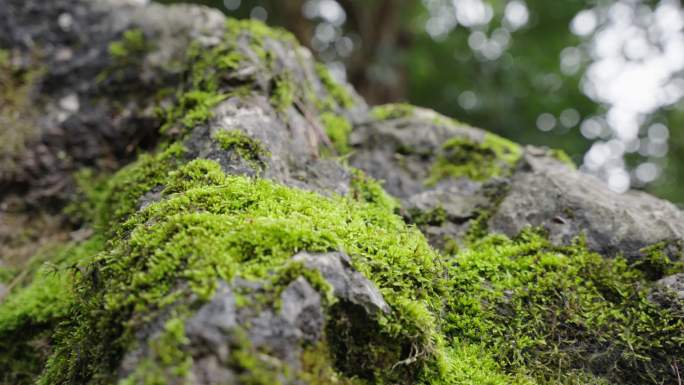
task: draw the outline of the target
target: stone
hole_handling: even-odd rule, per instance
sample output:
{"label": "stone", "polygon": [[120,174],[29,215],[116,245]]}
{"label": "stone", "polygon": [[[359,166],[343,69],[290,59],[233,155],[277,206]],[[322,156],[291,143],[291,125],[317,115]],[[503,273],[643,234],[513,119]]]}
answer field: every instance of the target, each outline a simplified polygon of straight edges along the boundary
{"label": "stone", "polygon": [[[512,178],[510,191],[505,197],[489,221],[490,230],[513,236],[527,226],[542,227],[549,231],[550,239],[559,244],[568,244],[577,236],[584,235],[589,248],[609,257],[621,255],[633,260],[643,257],[643,248],[662,242],[675,242],[684,240],[684,213],[670,203],[641,192],[633,191],[623,194],[614,193],[603,183],[591,176],[581,173],[543,152],[528,148],[521,166]],[[667,248],[672,261],[681,258],[681,250]]]}
{"label": "stone", "polygon": [[301,262],[308,268],[317,270],[330,284],[333,287],[335,296],[357,305],[361,306],[371,315],[378,312],[389,313],[390,309],[377,288],[366,278],[360,273],[354,270],[351,265],[351,260],[346,254],[338,252],[315,254],[305,252],[301,252],[292,257],[295,262]]}

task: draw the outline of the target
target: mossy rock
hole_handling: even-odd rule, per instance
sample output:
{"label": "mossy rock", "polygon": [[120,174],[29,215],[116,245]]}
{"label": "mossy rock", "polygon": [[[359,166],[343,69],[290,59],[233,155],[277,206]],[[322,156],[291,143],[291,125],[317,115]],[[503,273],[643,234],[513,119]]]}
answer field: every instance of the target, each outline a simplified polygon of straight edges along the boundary
{"label": "mossy rock", "polygon": [[[521,194],[523,183],[558,176],[588,184],[583,176],[545,152],[518,145],[424,109],[405,105],[368,110],[348,86],[336,82],[324,68],[315,64],[290,35],[257,22],[188,23],[183,35],[198,36],[191,42],[180,39],[184,56],[166,64],[172,89],[162,86],[153,95],[121,93],[101,99],[107,108],[144,99],[157,104],[157,145],[125,166],[110,170],[96,164],[79,170],[69,183],[75,191],[64,214],[91,234],[35,256],[25,269],[2,271],[0,281],[12,285],[0,304],[0,383],[15,384],[505,384],[656,384],[676,381],[675,367],[684,355],[684,320],[678,295],[667,290],[663,276],[681,274],[681,235],[675,226],[667,239],[631,236],[602,241],[591,224],[562,233],[568,238],[558,239],[558,229],[547,225],[560,210],[565,221],[585,215],[568,207],[546,211],[541,198],[514,213],[538,212],[542,222],[535,226],[528,217],[509,235],[493,232],[511,212],[510,199]],[[110,55],[107,66],[131,75],[134,84],[152,85],[132,69],[155,68],[169,38],[163,31],[185,7],[107,5],[108,14],[74,0],[62,1],[101,16],[112,30],[89,42]],[[681,212],[648,196],[620,200],[623,205],[639,202],[677,219]],[[639,247],[643,256],[597,251],[596,245]],[[107,71],[91,71],[81,82],[116,83]],[[560,194],[551,198],[562,203],[572,192],[545,189]],[[593,195],[609,201],[613,196],[596,186]],[[444,237],[441,249],[430,246],[434,233]],[[135,20],[124,33],[113,20]],[[80,15],[73,22],[91,29],[90,18]],[[12,2],[9,7],[21,16],[24,8]],[[602,211],[587,203],[582,206],[595,215]],[[46,18],[60,7],[46,4]],[[119,60],[139,54],[142,60]]]}

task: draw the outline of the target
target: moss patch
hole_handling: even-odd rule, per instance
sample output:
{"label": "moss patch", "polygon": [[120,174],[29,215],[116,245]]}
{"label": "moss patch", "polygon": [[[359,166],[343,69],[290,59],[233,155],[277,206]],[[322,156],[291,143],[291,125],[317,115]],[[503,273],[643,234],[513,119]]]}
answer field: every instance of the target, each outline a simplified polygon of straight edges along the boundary
{"label": "moss patch", "polygon": [[352,130],[352,126],[346,118],[331,112],[326,112],[321,114],[321,120],[326,133],[332,144],[337,155],[342,155],[346,154],[350,151],[349,142],[349,136]]}
{"label": "moss patch", "polygon": [[402,118],[412,116],[414,112],[415,107],[411,105],[403,103],[398,103],[396,104],[388,104],[374,107],[371,111],[371,115],[378,120],[388,120]]}
{"label": "moss patch", "polygon": [[234,151],[242,158],[249,162],[260,164],[264,159],[270,155],[269,151],[265,149],[261,142],[255,139],[250,137],[240,130],[221,130],[213,133],[213,138],[218,142],[222,149],[229,151]]}
{"label": "moss patch", "polygon": [[431,170],[430,175],[426,181],[426,185],[435,185],[439,180],[449,177],[467,177],[474,180],[481,181],[496,177],[509,175],[522,155],[522,151],[517,144],[492,134],[486,133],[483,141],[479,143],[466,138],[458,137],[448,140],[443,146]]}
{"label": "moss patch", "polygon": [[325,65],[318,63],[320,64],[316,64],[316,71],[323,85],[334,102],[343,107],[348,108],[352,107],[354,103],[349,91],[341,85],[334,79]]}
{"label": "moss patch", "polygon": [[108,51],[111,57],[116,61],[120,63],[124,63],[133,60],[137,60],[152,48],[149,43],[148,43],[142,30],[135,28],[125,31],[123,34],[121,40],[111,42],[108,47]]}
{"label": "moss patch", "polygon": [[0,175],[13,173],[17,171],[17,158],[25,149],[28,142],[37,139],[39,134],[36,122],[38,117],[35,105],[30,96],[36,80],[42,71],[38,69],[26,69],[13,64],[12,55],[9,51],[0,49]]}

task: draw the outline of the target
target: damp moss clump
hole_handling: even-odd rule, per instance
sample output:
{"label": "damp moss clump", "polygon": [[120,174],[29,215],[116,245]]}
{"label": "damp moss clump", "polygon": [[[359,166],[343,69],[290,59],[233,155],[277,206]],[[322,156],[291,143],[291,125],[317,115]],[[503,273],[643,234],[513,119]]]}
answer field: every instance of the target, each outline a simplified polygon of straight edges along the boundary
{"label": "damp moss clump", "polygon": [[[233,97],[245,97],[255,93],[267,96],[272,106],[278,113],[283,114],[294,105],[305,115],[325,112],[336,113],[339,109],[353,107],[354,101],[348,90],[334,80],[325,66],[318,64],[313,68],[319,79],[309,79],[308,74],[284,65],[283,50],[292,53],[293,58],[303,69],[307,66],[301,52],[301,48],[292,34],[284,30],[270,27],[257,20],[227,20],[223,39],[220,43],[210,46],[197,42],[190,46],[183,64],[186,83],[176,91],[175,101],[170,105],[158,111],[164,123],[161,132],[175,137],[181,136],[194,127],[207,122],[212,116],[212,109],[223,100]],[[305,80],[300,84],[295,84],[296,78]],[[279,49],[277,45],[284,45],[284,50]],[[255,79],[254,71],[259,74]]]}
{"label": "damp moss clump", "polygon": [[[370,319],[332,309],[327,339],[328,361],[342,377],[361,379],[361,383],[477,384],[616,383],[657,383],[657,379],[672,378],[668,365],[682,354],[684,320],[648,300],[648,277],[622,259],[608,260],[586,250],[581,241],[570,247],[553,247],[541,232],[527,231],[512,240],[502,236],[489,236],[448,258],[431,249],[418,229],[408,226],[395,214],[396,204],[377,183],[358,173],[353,178],[351,195],[329,197],[282,186],[266,180],[226,175],[215,161],[195,160],[169,168],[154,184],[159,196],[151,203],[134,209],[124,200],[100,197],[115,212],[129,212],[116,217],[116,229],[103,251],[80,262],[75,286],[68,288],[70,304],[59,318],[73,320],[61,324],[53,336],[56,346],[39,383],[77,383],[80,377],[94,384],[106,383],[115,369],[109,366],[135,345],[135,335],[149,322],[162,318],[171,310],[183,321],[198,304],[211,299],[219,281],[229,282],[236,277],[251,280],[271,280],[275,293],[301,274],[302,266],[291,263],[290,257],[301,250],[316,252],[341,250],[352,256],[353,266],[376,284],[393,311]],[[165,325],[166,334],[150,341],[161,350],[137,368],[132,378],[184,379],[193,362],[185,354],[183,330],[175,323]],[[149,175],[149,159],[142,159],[113,177],[108,194],[121,195],[121,184]],[[246,346],[231,365],[241,366],[260,354]],[[327,299],[331,289],[317,277],[305,275]],[[169,154],[162,151],[155,158],[170,165]]]}
{"label": "damp moss clump", "polygon": [[322,64],[317,63],[315,68],[320,80],[334,102],[343,107],[348,108],[352,107],[354,103],[353,99],[348,90],[346,89],[335,80],[326,66]]}
{"label": "damp moss clump", "polygon": [[45,250],[34,256],[25,268],[9,277],[7,289],[9,292],[5,298],[0,298],[0,384],[25,385],[34,384],[51,352],[47,347],[51,344],[57,325],[68,320],[76,303],[72,282],[80,273],[80,269],[98,252],[103,248],[104,238],[95,236],[79,244],[70,243],[51,250]]}
{"label": "damp moss clump", "polygon": [[347,154],[350,150],[349,141],[349,136],[352,130],[352,127],[350,123],[346,118],[331,112],[323,112],[320,117],[326,134],[330,140],[331,143],[336,154],[341,155]]}
{"label": "damp moss clump", "polygon": [[240,130],[235,129],[233,130],[221,130],[217,131],[212,135],[213,139],[217,141],[223,150],[230,151],[234,151],[242,158],[249,162],[259,162],[270,155],[269,151],[265,149],[263,145],[260,141],[249,136]]}
{"label": "damp moss clump", "polygon": [[466,177],[477,181],[481,181],[510,174],[522,155],[522,150],[519,145],[497,136],[489,133],[485,133],[484,139],[480,142],[465,137],[456,137],[449,140],[443,145],[430,171],[430,175],[426,181],[426,185],[434,185],[440,180],[449,177]]}
{"label": "damp moss clump", "polygon": [[394,104],[387,104],[379,106],[374,107],[371,111],[371,116],[378,120],[388,120],[401,118],[408,117],[413,115],[416,107],[409,104],[403,103],[398,103]]}

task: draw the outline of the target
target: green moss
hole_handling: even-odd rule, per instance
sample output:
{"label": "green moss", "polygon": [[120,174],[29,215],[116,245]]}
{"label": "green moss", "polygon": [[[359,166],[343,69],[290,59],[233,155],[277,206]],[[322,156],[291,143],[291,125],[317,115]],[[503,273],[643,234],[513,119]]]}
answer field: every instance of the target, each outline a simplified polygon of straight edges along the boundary
{"label": "green moss", "polygon": [[350,195],[356,200],[364,202],[378,206],[389,212],[397,212],[400,206],[400,205],[397,199],[389,195],[383,188],[381,183],[368,176],[360,170],[356,169],[351,170],[352,175],[350,183],[351,190]]}
{"label": "green moss", "polygon": [[195,90],[187,92],[182,94],[178,97],[178,101],[174,108],[168,109],[165,113],[164,119],[168,122],[162,129],[162,133],[172,133],[170,130],[178,125],[175,123],[171,124],[170,122],[180,122],[184,128],[193,128],[198,125],[207,122],[212,116],[212,109],[219,103],[228,97],[226,94],[220,94],[215,92]]}
{"label": "green moss", "polygon": [[[647,299],[652,271],[660,275],[677,269],[664,261],[666,244],[647,250],[649,266],[630,265],[622,259],[605,260],[579,242],[571,247],[555,247],[539,232],[527,231],[514,239],[487,235],[486,224],[492,209],[484,210],[471,224],[467,248],[451,249],[447,257],[433,250],[415,226],[406,224],[397,214],[399,204],[382,189],[381,183],[353,170],[349,196],[325,196],[279,185],[271,181],[224,174],[217,162],[202,159],[187,161],[180,140],[144,156],[105,180],[81,173],[87,199],[82,215],[96,227],[94,239],[69,248],[64,256],[52,257],[0,305],[0,347],[0,370],[20,375],[18,383],[59,384],[112,384],[123,355],[134,349],[143,349],[145,357],[121,385],[183,383],[193,365],[184,328],[188,316],[212,297],[219,282],[239,278],[267,282],[262,299],[238,292],[238,306],[277,305],[278,294],[293,280],[303,276],[323,295],[327,312],[326,339],[304,349],[301,373],[286,373],[283,365],[252,345],[243,329],[230,334],[227,365],[237,373],[240,384],[274,384],[292,376],[317,384],[353,383],[432,384],[536,384],[662,383],[675,381],[669,365],[684,354],[683,318],[671,309],[662,309]],[[255,55],[266,71],[276,71],[265,38],[290,39],[256,22],[232,22],[227,25],[226,41],[207,51],[195,44],[188,54],[187,85],[178,91],[177,103],[165,112],[165,131],[171,138],[210,118],[212,108],[238,88],[227,78]],[[481,180],[508,175],[521,157],[520,147],[488,133],[481,143],[453,138],[440,149],[429,182],[452,176]],[[290,258],[299,251],[324,252],[336,250],[348,253],[354,267],[378,287],[392,312],[370,315],[360,306],[334,298],[330,285],[320,276]],[[331,96],[322,109],[326,131],[341,154],[347,150],[348,122],[333,113],[338,106],[350,105],[354,100],[321,69],[318,74]],[[224,148],[254,162],[266,155],[258,142],[238,131],[219,131],[213,137]],[[271,103],[284,109],[302,96],[291,84],[279,85],[276,80]],[[372,112],[376,119],[395,119],[413,114],[413,106],[379,106]],[[438,209],[420,216],[419,223],[441,223],[446,213]],[[140,341],[140,332],[163,321],[163,332]],[[17,336],[32,342],[44,339],[50,350],[35,349]],[[234,42],[249,38],[249,52],[238,52]],[[288,79],[286,74],[271,72],[273,79]]]}
{"label": "green moss", "polygon": [[78,264],[85,262],[100,250],[103,245],[103,239],[96,237],[79,245],[66,245],[55,251],[37,255],[28,263],[25,272],[14,278],[19,280],[8,297],[0,303],[0,335],[8,333],[25,324],[42,325],[58,319],[67,314],[73,301],[69,283],[73,279],[74,267]]}
{"label": "green moss", "polygon": [[50,352],[49,344],[56,326],[67,319],[75,303],[74,293],[71,284],[80,271],[80,267],[94,257],[102,248],[104,243],[102,238],[95,237],[79,245],[71,244],[62,246],[58,249],[35,256],[22,273],[14,277],[12,289],[8,297],[0,300],[0,384],[32,384],[43,368]]}
{"label": "green moss", "polygon": [[135,57],[140,57],[151,48],[150,47],[145,38],[143,31],[136,28],[124,32],[121,40],[110,43],[108,47],[108,52],[115,60],[122,61],[127,61]]}
{"label": "green moss", "polygon": [[134,212],[141,204],[140,198],[145,194],[158,187],[162,187],[169,173],[182,162],[180,158],[184,153],[184,148],[179,144],[173,144],[155,154],[144,154],[135,163],[125,167],[105,182],[104,185],[92,190],[98,193],[88,197],[92,202],[94,217],[89,219],[100,231],[108,235],[116,231],[117,227],[112,225],[119,223]]}
{"label": "green moss", "polygon": [[326,343],[318,343],[308,347],[303,352],[301,361],[302,370],[299,375],[300,378],[304,383],[312,385],[361,385],[364,383],[357,379],[348,379],[341,376],[337,372],[331,365],[331,354]]}
{"label": "green moss", "polygon": [[564,151],[559,149],[551,149],[550,152],[551,156],[560,161],[568,166],[573,169],[576,169],[576,166],[574,162],[570,156]]}
{"label": "green moss", "polygon": [[175,317],[166,321],[161,334],[151,339],[149,343],[149,351],[131,374],[118,382],[118,385],[165,385],[171,383],[187,383],[189,371],[192,365],[192,358],[187,352],[188,339],[185,334],[184,318]]}
{"label": "green moss", "polygon": [[325,112],[320,115],[321,120],[326,133],[332,144],[337,155],[342,155],[346,154],[350,151],[349,142],[349,136],[352,130],[351,125],[348,120],[341,116],[330,112]]}
{"label": "green moss", "polygon": [[377,120],[388,120],[402,118],[412,116],[414,112],[415,107],[411,105],[403,103],[398,103],[396,104],[389,104],[373,107],[371,111],[371,115]]}
{"label": "green moss", "polygon": [[274,88],[271,97],[271,102],[277,110],[281,112],[285,111],[294,103],[295,97],[295,87],[291,79],[287,77],[281,77],[276,80]]}
{"label": "green moss", "polygon": [[213,139],[217,141],[223,150],[234,151],[241,157],[247,161],[253,163],[259,168],[263,168],[263,161],[270,155],[269,151],[265,149],[261,142],[255,139],[250,137],[240,130],[219,130],[213,134]]}
{"label": "green moss", "polygon": [[426,211],[415,209],[409,210],[409,215],[411,222],[419,226],[435,225],[438,226],[445,222],[447,219],[447,213],[442,207],[438,207],[433,209]]}
{"label": "green moss", "polygon": [[271,27],[258,20],[252,19],[228,19],[226,23],[228,34],[233,37],[238,37],[243,36],[256,42],[255,45],[263,46],[263,40],[267,38],[287,42],[294,45],[298,45],[296,38],[291,33],[284,29],[280,28]]}
{"label": "green moss", "polygon": [[553,247],[541,234],[527,231],[512,241],[499,236],[488,237],[456,257],[450,270],[450,302],[445,335],[486,346],[505,370],[515,372],[523,369],[542,383],[586,383],[577,379],[600,375],[609,383],[657,383],[673,376],[669,366],[674,358],[682,355],[684,319],[647,300],[649,292],[641,272],[632,268],[622,259],[608,260],[588,251],[582,243],[569,247]]}
{"label": "green moss", "polygon": [[350,108],[353,106],[354,102],[348,90],[341,85],[334,79],[325,65],[318,63],[316,65],[316,71],[327,92],[328,92],[333,101],[338,105],[346,108]]}
{"label": "green moss", "polygon": [[37,80],[43,71],[38,68],[22,68],[13,64],[11,52],[4,50],[0,50],[0,174],[4,173],[10,175],[19,167],[16,158],[20,157],[29,142],[37,139],[40,133],[36,122],[39,114],[30,94]]}
{"label": "green moss", "polygon": [[467,177],[474,180],[481,181],[496,177],[508,175],[512,170],[522,155],[522,151],[517,144],[492,134],[486,133],[481,143],[462,137],[452,138],[443,145],[441,151],[432,167],[429,178],[425,181],[427,185],[435,185],[439,180],[449,177]]}
{"label": "green moss", "polygon": [[[632,263],[632,267],[641,271],[651,280],[656,280],[668,275],[675,274],[676,272],[684,270],[684,242],[680,241],[663,241],[644,248],[640,250],[641,257]],[[668,254],[668,250],[674,254],[672,259]]]}
{"label": "green moss", "polygon": [[438,385],[442,384],[485,385],[529,385],[536,384],[535,381],[524,374],[505,374],[498,362],[492,356],[487,348],[482,346],[464,341],[453,341],[450,347],[445,349],[440,363],[441,371],[439,379],[434,379],[430,384]]}

